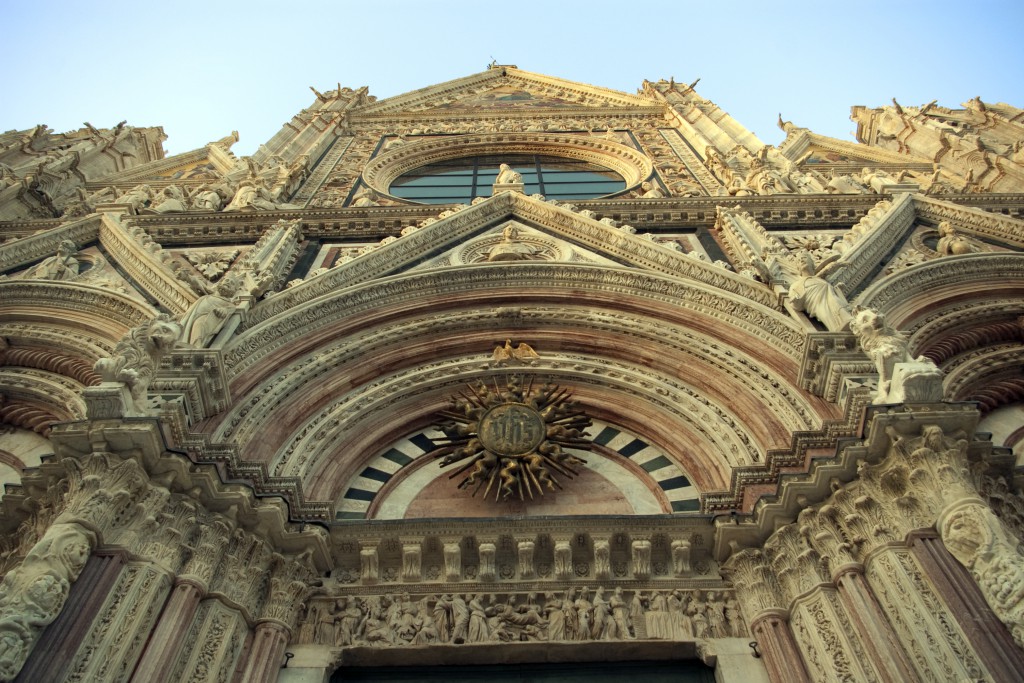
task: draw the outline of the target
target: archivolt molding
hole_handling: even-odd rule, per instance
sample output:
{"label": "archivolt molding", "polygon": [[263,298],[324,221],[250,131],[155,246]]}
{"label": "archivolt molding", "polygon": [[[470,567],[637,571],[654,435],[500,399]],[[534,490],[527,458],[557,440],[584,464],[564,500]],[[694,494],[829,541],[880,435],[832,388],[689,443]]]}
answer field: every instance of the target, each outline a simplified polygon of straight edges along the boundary
{"label": "archivolt molding", "polygon": [[[983,415],[1001,406],[1009,405],[1024,400],[1024,377],[1010,377],[988,382],[982,386],[974,388],[969,395],[970,400],[978,402]],[[1007,442],[1005,446],[1010,447],[1016,443]]]}
{"label": "archivolt molding", "polygon": [[[404,519],[411,503],[426,482],[433,482],[449,474],[438,466],[436,460],[426,457],[433,449],[434,439],[444,439],[443,433],[433,426],[415,431],[378,449],[375,456],[368,460],[367,466],[344,486],[344,492],[335,502],[337,519]],[[699,490],[692,484],[691,477],[676,465],[668,461],[660,447],[619,426],[592,418],[592,424],[587,430],[594,439],[603,434],[608,439],[586,453],[587,466],[620,486],[625,481],[618,477],[627,477],[631,483],[642,483],[646,491],[638,496],[642,501],[633,498],[628,489],[619,488],[638,514],[672,514],[698,511],[699,505]],[[392,458],[396,450],[410,460],[401,466]],[[367,469],[377,470],[368,476]]]}
{"label": "archivolt molding", "polygon": [[[283,447],[269,468],[273,476],[297,476],[307,483],[310,497],[333,500],[342,492],[326,489],[327,485],[344,486],[352,476],[336,480],[335,476],[324,476],[327,469],[360,470],[374,453],[362,453],[350,444],[355,440],[379,442],[372,433],[386,422],[381,415],[399,413],[414,417],[418,413],[429,413],[441,407],[448,396],[475,380],[491,377],[486,355],[435,362],[392,374],[343,395],[322,408]],[[575,389],[578,400],[592,405],[612,396],[630,397],[684,426],[678,431],[694,433],[709,453],[723,453],[725,461],[713,463],[696,453],[681,453],[677,443],[665,449],[685,471],[692,473],[700,489],[722,488],[732,467],[762,461],[764,457],[748,434],[742,419],[708,400],[692,387],[665,377],[653,377],[635,367],[609,360],[559,354],[544,358],[526,371]],[[338,463],[338,454],[344,454],[345,464]],[[604,410],[615,413],[615,409],[605,405]],[[420,408],[426,400],[433,405]],[[587,401],[585,393],[595,397]]]}
{"label": "archivolt molding", "polygon": [[[26,468],[25,462],[15,455],[4,450],[0,449],[0,464],[6,465],[19,473]],[[6,407],[0,406],[0,415],[2,415],[5,408]],[[11,422],[7,420],[0,420],[1,421],[11,425]]]}
{"label": "archivolt molding", "polygon": [[14,404],[22,400],[37,407],[44,407],[59,420],[85,419],[85,403],[81,396],[82,384],[62,375],[33,368],[19,367],[0,367],[0,391],[7,399],[9,403]]}
{"label": "archivolt molding", "polygon": [[[506,317],[501,309],[441,312],[396,322],[355,335],[331,335],[345,340],[319,348],[262,380],[245,382],[249,399],[243,394],[231,413],[223,417],[217,437],[246,445],[264,425],[273,423],[273,412],[297,400],[309,401],[308,391],[336,368],[362,367],[366,357],[377,357],[398,343],[418,348],[417,339],[442,335],[451,338],[482,332],[494,333],[495,326],[536,330],[531,338],[570,335],[581,339],[601,335],[595,343],[608,348],[648,348],[651,368],[660,368],[660,373],[671,372],[670,368],[699,368],[706,381],[717,375],[723,379],[716,384],[724,393],[733,382],[759,404],[769,409],[764,414],[778,417],[779,427],[786,432],[816,428],[821,419],[817,409],[784,377],[782,368],[775,375],[765,372],[766,361],[724,344],[696,330],[689,330],[679,325],[629,313],[596,310],[571,305],[564,307],[517,307],[512,318]],[[431,353],[437,353],[437,342],[430,342],[428,347]],[[401,362],[411,364],[417,361],[411,356]],[[758,431],[763,434],[772,428],[763,425]]]}
{"label": "archivolt molding", "polygon": [[976,253],[938,259],[910,268],[874,282],[858,298],[858,304],[894,315],[893,322],[897,324],[912,319],[916,311],[925,309],[935,301],[959,295],[973,294],[979,297],[993,291],[993,286],[996,282],[1000,290],[1012,289],[1024,291],[1024,253]]}
{"label": "archivolt molding", "polygon": [[431,163],[470,156],[530,153],[587,161],[615,171],[625,179],[627,188],[637,185],[654,171],[650,160],[636,149],[602,138],[565,134],[527,133],[468,134],[454,139],[447,137],[396,146],[370,161],[363,169],[363,179],[372,189],[388,195],[391,183],[403,174]]}
{"label": "archivolt molding", "polygon": [[101,338],[95,335],[94,330],[89,333],[79,329],[72,329],[65,325],[53,325],[29,323],[0,323],[0,337],[4,338],[13,346],[44,347],[65,350],[69,356],[84,358],[91,362],[111,355],[117,340],[105,336]]}
{"label": "archivolt molding", "polygon": [[93,371],[92,363],[80,357],[75,357],[57,353],[47,349],[15,347],[0,351],[0,362],[4,365],[34,368],[72,378],[83,386],[91,386],[100,383],[100,376]]}
{"label": "archivolt molding", "polygon": [[696,319],[706,324],[723,326],[722,336],[746,337],[798,362],[802,355],[803,333],[791,319],[731,296],[727,297],[699,286],[632,271],[614,270],[592,266],[539,262],[513,266],[484,265],[432,271],[381,281],[335,293],[243,333],[225,350],[225,366],[231,378],[236,378],[260,363],[264,358],[285,348],[294,349],[299,340],[312,338],[335,324],[369,314],[376,318],[388,311],[416,309],[420,301],[442,290],[451,308],[461,301],[480,308],[505,303],[514,305],[525,299],[564,299],[567,304],[576,304],[584,298],[595,308],[611,307],[650,310],[653,303],[679,309],[679,320]]}
{"label": "archivolt molding", "polygon": [[[937,339],[928,340],[928,344],[922,349],[922,353],[941,366],[948,362],[958,363],[957,356],[985,346],[989,346],[1003,342],[1016,342],[1024,345],[1024,315],[1012,320],[984,321],[965,326],[962,320],[960,328]],[[1024,313],[1024,302],[1021,302],[1021,312]]]}
{"label": "archivolt molding", "polygon": [[961,301],[941,307],[933,306],[928,315],[911,321],[901,330],[910,337],[910,346],[914,355],[929,354],[929,349],[936,344],[941,344],[946,337],[962,333],[967,333],[974,328],[984,328],[994,324],[1004,324],[1009,320],[1018,318],[1024,314],[1024,301],[1018,298],[1006,298],[992,299],[987,297],[982,301]]}
{"label": "archivolt molding", "polygon": [[1024,363],[1024,345],[1016,343],[984,347],[962,355],[956,358],[956,362],[943,369],[947,372],[944,382],[944,393],[952,400],[970,400],[973,392],[983,389],[986,384],[1015,375],[1019,375]]}
{"label": "archivolt molding", "polygon": [[151,307],[130,297],[108,290],[82,284],[44,281],[24,281],[7,280],[0,282],[0,312],[9,321],[31,320],[35,322],[53,320],[67,325],[73,321],[84,327],[91,327],[103,323],[102,336],[116,341],[126,331],[153,318],[156,313]]}
{"label": "archivolt molding", "polygon": [[[32,431],[44,437],[48,436],[54,424],[60,421],[59,417],[45,407],[19,401],[11,403],[0,402],[0,424],[10,425]],[[23,465],[18,471],[24,470]]]}

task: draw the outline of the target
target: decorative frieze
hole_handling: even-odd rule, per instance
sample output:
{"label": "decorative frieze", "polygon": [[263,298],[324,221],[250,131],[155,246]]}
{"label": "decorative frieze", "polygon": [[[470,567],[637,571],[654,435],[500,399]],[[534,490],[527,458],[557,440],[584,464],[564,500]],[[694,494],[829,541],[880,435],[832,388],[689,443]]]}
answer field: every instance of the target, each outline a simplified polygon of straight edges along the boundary
{"label": "decorative frieze", "polygon": [[584,586],[563,591],[415,594],[406,593],[310,599],[299,627],[299,643],[312,643],[335,647],[350,645],[372,645],[380,647],[496,642],[543,641],[605,641],[647,639],[680,640],[744,637],[748,634],[731,592],[675,589],[644,591]]}

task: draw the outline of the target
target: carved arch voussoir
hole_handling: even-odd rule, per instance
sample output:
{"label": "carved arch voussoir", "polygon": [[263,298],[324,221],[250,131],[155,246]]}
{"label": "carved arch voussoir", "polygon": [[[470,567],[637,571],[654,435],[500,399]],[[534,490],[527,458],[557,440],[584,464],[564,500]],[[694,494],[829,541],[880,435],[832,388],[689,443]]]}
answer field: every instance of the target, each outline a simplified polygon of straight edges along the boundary
{"label": "carved arch voussoir", "polygon": [[859,305],[886,313],[896,325],[921,316],[926,309],[933,308],[937,301],[954,298],[974,297],[980,300],[992,294],[992,283],[998,283],[1001,290],[1020,291],[1024,296],[1024,253],[968,253],[954,258],[938,259],[901,271],[872,283],[858,298]]}

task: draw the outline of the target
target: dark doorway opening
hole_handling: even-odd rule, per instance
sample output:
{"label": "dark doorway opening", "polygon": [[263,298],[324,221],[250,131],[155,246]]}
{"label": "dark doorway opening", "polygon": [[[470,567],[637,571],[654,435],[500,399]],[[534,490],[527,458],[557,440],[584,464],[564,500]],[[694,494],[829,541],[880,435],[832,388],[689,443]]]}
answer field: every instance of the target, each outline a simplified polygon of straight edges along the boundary
{"label": "dark doorway opening", "polygon": [[646,683],[714,683],[713,669],[698,661],[621,661],[609,662],[519,663],[457,666],[343,667],[332,676],[331,683],[345,683],[371,681],[385,683],[443,681],[471,683],[608,683],[634,680]]}

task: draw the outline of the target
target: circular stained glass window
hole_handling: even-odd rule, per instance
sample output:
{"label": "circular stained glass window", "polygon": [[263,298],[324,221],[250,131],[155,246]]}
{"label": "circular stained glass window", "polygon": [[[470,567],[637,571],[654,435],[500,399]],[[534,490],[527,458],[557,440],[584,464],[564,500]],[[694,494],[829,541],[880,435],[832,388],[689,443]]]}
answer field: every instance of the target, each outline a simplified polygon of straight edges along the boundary
{"label": "circular stained glass window", "polygon": [[564,200],[596,198],[622,191],[626,186],[624,180],[619,174],[586,161],[539,155],[497,155],[466,157],[429,164],[401,176],[392,183],[389,192],[394,196],[421,203],[436,204],[468,203],[476,197],[490,197],[501,164],[507,164],[522,175],[526,195],[538,193],[550,199]]}

